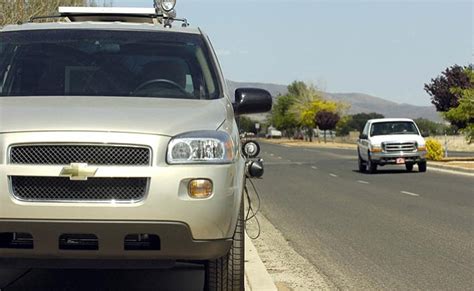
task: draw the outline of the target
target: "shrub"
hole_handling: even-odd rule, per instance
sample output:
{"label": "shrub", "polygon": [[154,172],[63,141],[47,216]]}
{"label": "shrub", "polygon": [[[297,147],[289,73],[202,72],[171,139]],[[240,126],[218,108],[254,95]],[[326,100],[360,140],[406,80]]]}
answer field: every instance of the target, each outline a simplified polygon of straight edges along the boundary
{"label": "shrub", "polygon": [[443,148],[440,142],[434,139],[430,139],[426,140],[427,155],[427,159],[437,161],[441,160],[444,157]]}

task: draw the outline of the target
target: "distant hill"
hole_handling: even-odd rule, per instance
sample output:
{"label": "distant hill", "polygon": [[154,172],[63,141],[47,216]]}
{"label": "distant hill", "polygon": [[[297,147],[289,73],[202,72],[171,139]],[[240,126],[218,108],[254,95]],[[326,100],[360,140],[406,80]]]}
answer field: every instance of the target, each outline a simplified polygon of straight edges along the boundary
{"label": "distant hill", "polygon": [[279,94],[283,95],[287,93],[287,86],[283,85],[267,83],[258,83],[238,82],[227,80],[227,84],[229,87],[229,91],[231,92],[231,96],[233,96],[235,89],[242,87],[252,87],[257,88],[264,89],[270,92],[273,97],[277,97]]}
{"label": "distant hill", "polygon": [[[407,104],[402,104],[387,100],[382,98],[360,93],[323,93],[325,97],[331,100],[347,103],[351,105],[350,114],[375,112],[383,114],[386,117],[400,117],[413,118],[413,119],[421,117],[438,122],[442,121],[434,106],[419,106]],[[287,86],[283,85],[263,83],[249,83],[228,81],[227,80],[230,92],[234,92],[236,88],[243,87],[253,87],[268,90],[275,99],[279,95],[283,95],[287,93]]]}

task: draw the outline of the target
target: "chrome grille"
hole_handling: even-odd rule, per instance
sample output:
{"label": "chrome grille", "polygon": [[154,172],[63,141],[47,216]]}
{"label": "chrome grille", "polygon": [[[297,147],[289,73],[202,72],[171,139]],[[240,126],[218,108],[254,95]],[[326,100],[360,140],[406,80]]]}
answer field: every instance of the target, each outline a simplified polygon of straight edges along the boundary
{"label": "chrome grille", "polygon": [[404,142],[402,143],[391,142],[387,143],[383,143],[383,150],[387,152],[412,152],[417,150],[417,147],[415,142]]}
{"label": "chrome grille", "polygon": [[149,148],[145,147],[122,146],[100,145],[20,145],[16,146],[12,146],[10,150],[10,164],[54,165],[67,165],[73,163],[86,163],[91,165],[122,166],[143,166],[150,165],[151,161],[151,153]]}
{"label": "chrome grille", "polygon": [[11,187],[13,194],[17,199],[25,201],[42,202],[54,201],[69,202],[113,202],[137,202],[143,200],[148,190],[149,178],[90,178],[85,181],[73,181],[68,178],[57,177],[10,176]]}

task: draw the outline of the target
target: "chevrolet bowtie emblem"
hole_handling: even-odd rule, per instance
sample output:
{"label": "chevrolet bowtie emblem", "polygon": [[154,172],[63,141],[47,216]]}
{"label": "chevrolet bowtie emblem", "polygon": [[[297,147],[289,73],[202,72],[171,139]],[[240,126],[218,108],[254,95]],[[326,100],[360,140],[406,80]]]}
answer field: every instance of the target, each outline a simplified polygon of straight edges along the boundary
{"label": "chevrolet bowtie emblem", "polygon": [[71,179],[69,180],[85,181],[89,179],[87,178],[94,177],[99,168],[89,167],[87,163],[72,163],[68,166],[65,166],[61,171],[60,176],[64,177],[68,177]]}

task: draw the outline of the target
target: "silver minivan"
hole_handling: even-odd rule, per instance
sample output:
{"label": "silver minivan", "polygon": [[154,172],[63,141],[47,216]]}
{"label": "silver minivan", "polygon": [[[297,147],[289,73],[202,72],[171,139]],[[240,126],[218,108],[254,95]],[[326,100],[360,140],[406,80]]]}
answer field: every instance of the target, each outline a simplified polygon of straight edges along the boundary
{"label": "silver minivan", "polygon": [[270,111],[272,99],[268,92],[257,89],[237,89],[235,96],[229,96],[224,78],[208,37],[199,29],[173,23],[170,19],[156,14],[154,9],[121,10],[114,8],[63,9],[62,15],[68,22],[34,23],[6,26],[0,32],[0,264],[33,267],[60,266],[78,268],[101,260],[101,266],[116,266],[118,261],[171,266],[178,261],[205,263],[206,269],[206,288],[210,290],[244,290],[244,219],[243,192],[246,162],[242,152],[236,115]]}

